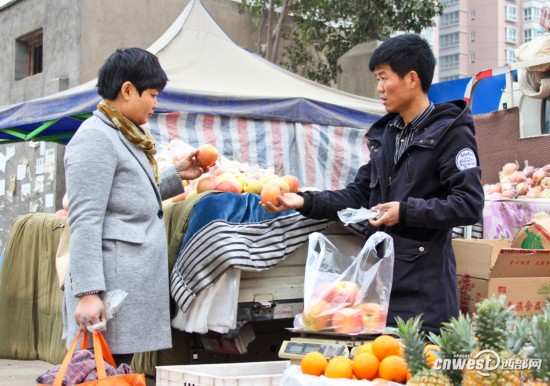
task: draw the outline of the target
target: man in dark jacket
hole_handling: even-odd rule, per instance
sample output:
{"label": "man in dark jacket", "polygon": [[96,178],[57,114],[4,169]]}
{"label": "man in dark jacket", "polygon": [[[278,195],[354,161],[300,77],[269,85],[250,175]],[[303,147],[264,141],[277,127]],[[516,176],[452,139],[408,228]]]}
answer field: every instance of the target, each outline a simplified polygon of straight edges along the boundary
{"label": "man in dark jacket", "polygon": [[279,197],[279,206],[268,204],[263,207],[270,212],[294,209],[309,217],[338,220],[337,212],[342,209],[364,207],[385,212],[380,218],[370,220],[370,233],[382,230],[393,237],[395,256],[394,273],[389,308],[388,325],[395,325],[395,316],[406,319],[422,313],[424,330],[438,332],[441,324],[458,315],[456,264],[451,242],[453,227],[473,224],[481,218],[484,199],[475,135],[474,120],[470,109],[463,100],[433,105],[427,95],[434,74],[435,58],[427,42],[416,34],[405,34],[391,38],[375,50],[369,62],[369,69],[374,72],[378,82],[377,90],[388,113],[374,124],[367,132],[370,161],[359,169],[354,181],[341,190],[289,194]]}

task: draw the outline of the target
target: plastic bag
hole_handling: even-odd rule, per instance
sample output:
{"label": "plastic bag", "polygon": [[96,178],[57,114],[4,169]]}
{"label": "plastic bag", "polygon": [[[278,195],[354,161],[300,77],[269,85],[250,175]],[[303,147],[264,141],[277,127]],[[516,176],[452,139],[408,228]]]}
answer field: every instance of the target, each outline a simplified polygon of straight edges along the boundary
{"label": "plastic bag", "polygon": [[107,321],[111,319],[114,315],[120,308],[124,300],[128,294],[122,290],[114,290],[106,293],[103,300],[105,307],[106,319],[99,322],[93,325],[87,327],[88,331],[93,332],[100,332],[106,330],[106,325]]}
{"label": "plastic bag", "polygon": [[338,250],[323,234],[316,232],[310,235],[308,254],[305,270],[304,297],[304,311],[295,317],[294,328],[301,331],[338,333],[352,335],[381,333],[385,328],[393,275],[394,250],[392,238],[383,232],[377,232],[368,239],[357,257],[353,256],[343,256]]}

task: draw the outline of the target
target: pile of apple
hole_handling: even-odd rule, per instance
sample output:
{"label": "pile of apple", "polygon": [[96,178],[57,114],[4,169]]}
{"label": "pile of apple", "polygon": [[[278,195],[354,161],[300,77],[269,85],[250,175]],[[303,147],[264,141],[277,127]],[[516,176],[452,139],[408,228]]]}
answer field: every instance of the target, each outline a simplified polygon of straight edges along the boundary
{"label": "pile of apple", "polygon": [[387,315],[386,310],[383,306],[377,303],[363,301],[360,287],[357,283],[350,281],[339,281],[325,286],[320,284],[298,319],[298,328],[303,327],[306,331],[317,332],[334,332],[344,334],[369,334],[382,332],[385,328]]}
{"label": "pile of apple", "polygon": [[[279,176],[270,169],[264,169],[250,166],[246,164],[231,161],[223,158],[222,162],[218,162],[219,152],[213,144],[206,144],[199,147],[196,159],[200,166],[210,168],[208,172],[195,180],[183,182],[184,188],[184,193],[172,198],[169,203],[181,201],[201,193],[214,190],[239,194],[246,193],[260,194],[262,203],[270,202],[278,204],[277,197],[289,192],[297,192],[300,186],[298,178],[292,175]],[[161,170],[176,161],[182,156],[192,150],[181,141],[176,140],[170,142],[166,152],[157,157],[157,162]]]}
{"label": "pile of apple", "polygon": [[506,163],[499,173],[499,182],[492,184],[484,184],[484,191],[487,198],[494,199],[504,198],[509,199],[525,199],[550,198],[550,164],[537,168],[529,164],[525,160],[525,166],[521,169],[518,163]]}

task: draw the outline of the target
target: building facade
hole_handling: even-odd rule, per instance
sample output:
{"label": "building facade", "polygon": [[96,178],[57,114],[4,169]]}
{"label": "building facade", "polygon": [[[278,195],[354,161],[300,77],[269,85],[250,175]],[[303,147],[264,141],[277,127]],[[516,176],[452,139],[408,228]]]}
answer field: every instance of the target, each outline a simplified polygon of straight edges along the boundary
{"label": "building facade", "polygon": [[438,71],[439,81],[444,81],[472,76],[484,70],[516,62],[515,49],[544,33],[539,24],[541,10],[546,1],[542,0],[441,0],[446,5],[443,14],[439,17],[438,30]]}

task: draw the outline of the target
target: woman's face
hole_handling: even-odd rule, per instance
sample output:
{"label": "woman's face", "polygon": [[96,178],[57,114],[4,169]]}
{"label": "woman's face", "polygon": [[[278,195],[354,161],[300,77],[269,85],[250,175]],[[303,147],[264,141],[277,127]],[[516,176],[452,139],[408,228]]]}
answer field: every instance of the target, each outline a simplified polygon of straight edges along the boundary
{"label": "woman's face", "polygon": [[158,106],[157,98],[159,94],[159,91],[155,89],[146,89],[139,96],[138,90],[132,85],[126,110],[124,114],[131,121],[138,126],[144,125],[154,113],[155,108]]}

